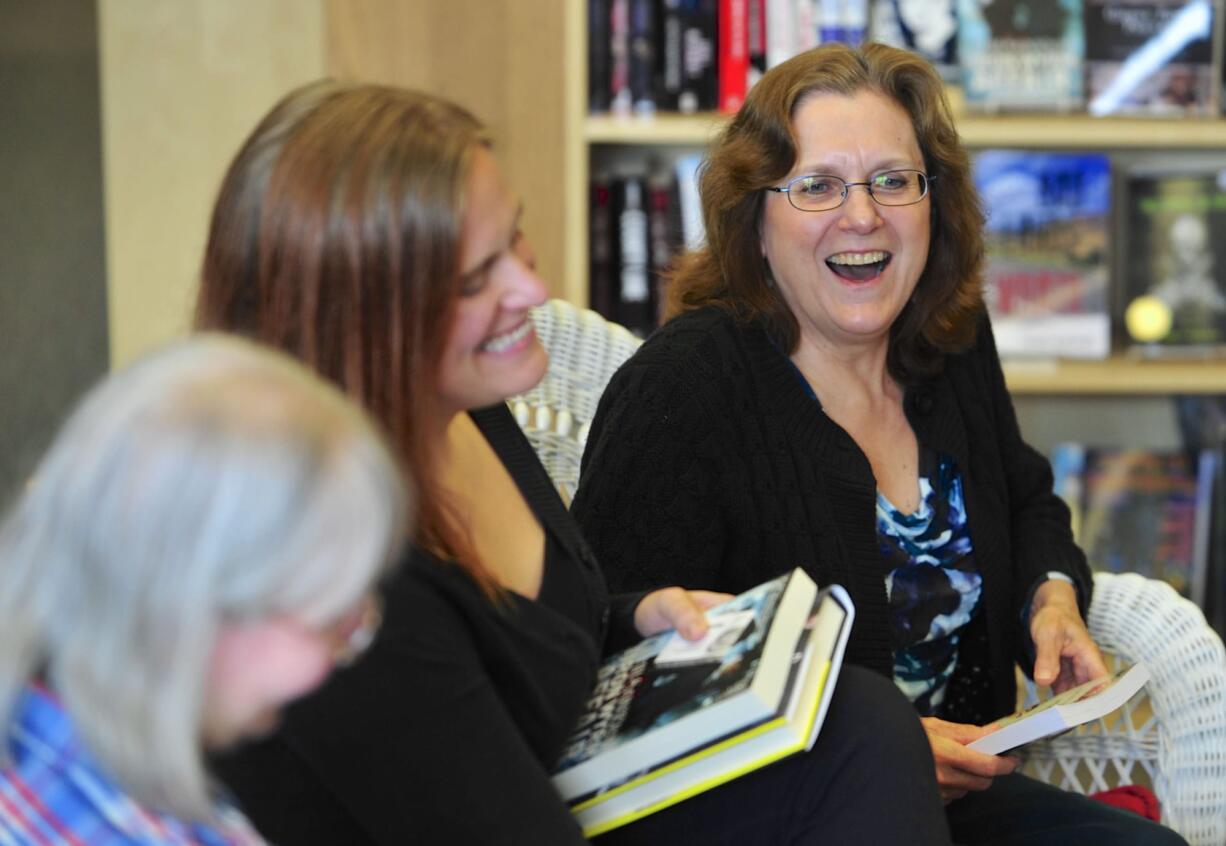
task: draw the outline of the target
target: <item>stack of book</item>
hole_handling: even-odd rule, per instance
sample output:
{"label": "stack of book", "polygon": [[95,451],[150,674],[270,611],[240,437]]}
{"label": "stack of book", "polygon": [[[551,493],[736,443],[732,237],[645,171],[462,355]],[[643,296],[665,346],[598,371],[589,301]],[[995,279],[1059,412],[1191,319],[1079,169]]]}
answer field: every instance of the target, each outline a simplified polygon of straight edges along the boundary
{"label": "stack of book", "polygon": [[854,616],[852,603],[844,590],[836,585],[820,591],[802,570],[797,569],[708,611],[710,630],[702,640],[688,643],[672,632],[656,636],[610,658],[601,669],[596,688],[556,768],[553,782],[589,837],[623,825],[813,746],[831,698]]}

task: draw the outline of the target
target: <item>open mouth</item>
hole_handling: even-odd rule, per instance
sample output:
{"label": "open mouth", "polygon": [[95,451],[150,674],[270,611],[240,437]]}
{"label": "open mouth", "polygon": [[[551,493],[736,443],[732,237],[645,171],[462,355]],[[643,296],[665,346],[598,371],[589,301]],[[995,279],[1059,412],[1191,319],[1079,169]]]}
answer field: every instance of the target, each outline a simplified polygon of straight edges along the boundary
{"label": "open mouth", "polygon": [[874,278],[882,273],[892,258],[892,254],[882,251],[871,251],[855,253],[839,253],[828,258],[825,263],[838,277],[851,281],[866,281]]}
{"label": "open mouth", "polygon": [[533,331],[533,325],[531,319],[526,319],[516,328],[506,333],[494,337],[485,342],[481,346],[482,351],[493,353],[500,353],[510,349],[523,340]]}

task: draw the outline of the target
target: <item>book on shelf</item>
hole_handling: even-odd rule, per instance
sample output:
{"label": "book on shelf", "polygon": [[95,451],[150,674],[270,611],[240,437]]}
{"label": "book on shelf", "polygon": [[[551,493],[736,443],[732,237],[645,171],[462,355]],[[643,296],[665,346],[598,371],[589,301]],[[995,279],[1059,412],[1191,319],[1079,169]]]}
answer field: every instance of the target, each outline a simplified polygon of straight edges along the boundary
{"label": "book on shelf", "polygon": [[1125,174],[1126,235],[1121,253],[1120,284],[1124,322],[1133,350],[1144,355],[1201,355],[1226,348],[1226,154],[1171,156],[1137,162]]}
{"label": "book on shelf", "polygon": [[958,0],[958,55],[961,63],[965,101],[968,107],[984,110],[1022,110],[1067,111],[1079,108],[1083,101],[1082,73],[1084,49],[1081,0]]}
{"label": "book on shelf", "polygon": [[716,64],[719,83],[719,109],[724,112],[732,113],[737,111],[743,103],[748,89],[749,66],[749,15],[748,0],[720,0],[717,28],[719,53]]}
{"label": "book on shelf", "polygon": [[874,41],[910,50],[929,60],[947,82],[958,82],[960,78],[957,54],[957,0],[873,0],[870,19],[870,33]]}
{"label": "book on shelf", "polygon": [[986,211],[986,297],[999,350],[1002,356],[1060,356],[1086,358],[1104,358],[1110,351],[1110,313],[1108,302],[1111,177],[1109,158],[1104,154],[986,150],[974,157],[973,177]]}
{"label": "book on shelf", "polygon": [[820,591],[799,567],[708,611],[710,630],[700,642],[686,642],[673,632],[656,636],[605,660],[586,711],[568,742],[552,779],[589,837],[636,820],[813,745],[831,698],[854,616],[852,603],[844,590],[836,585]]}
{"label": "book on shelf", "polygon": [[656,104],[660,110],[686,113],[714,110],[718,104],[719,84],[717,73],[717,24],[718,0],[661,0],[658,10],[659,20],[656,32],[660,43],[656,50]]}
{"label": "book on shelf", "polygon": [[1036,741],[1063,733],[1077,726],[1106,716],[1120,708],[1149,682],[1149,674],[1144,664],[1137,663],[1112,675],[1086,683],[1056,695],[1024,711],[996,722],[994,731],[969,744],[967,748],[987,754],[997,755]]}
{"label": "book on shelf", "polygon": [[1208,575],[1208,548],[1217,460],[1215,451],[1207,449],[1196,452],[1105,448],[1091,449],[1079,444],[1060,444],[1051,454],[1056,493],[1071,507],[1075,538],[1094,570],[1110,572],[1134,572],[1167,582],[1178,592],[1204,608]]}
{"label": "book on shelf", "polygon": [[1095,115],[1123,114],[1164,116],[1209,115],[1214,111],[1213,19],[1214,11],[1211,0],[1083,0],[1085,32],[1085,73],[1088,111]]}

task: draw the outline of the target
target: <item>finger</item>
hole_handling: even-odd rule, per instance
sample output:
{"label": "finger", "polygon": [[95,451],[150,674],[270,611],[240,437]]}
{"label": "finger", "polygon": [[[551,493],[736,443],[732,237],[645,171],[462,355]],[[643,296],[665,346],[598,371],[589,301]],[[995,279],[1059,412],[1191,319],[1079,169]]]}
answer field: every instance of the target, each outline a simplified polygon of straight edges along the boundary
{"label": "finger", "polygon": [[704,611],[734,598],[732,594],[712,591],[700,590],[691,590],[687,592],[691,600],[700,608]]}
{"label": "finger", "polygon": [[920,718],[925,731],[931,735],[952,740],[963,745],[970,743],[978,739],[988,732],[987,728],[967,724],[950,722],[932,717]]}
{"label": "finger", "polygon": [[1057,678],[1060,672],[1061,647],[1064,640],[1057,626],[1042,626],[1033,637],[1036,650],[1036,658],[1034,666],[1033,677],[1036,684],[1042,686],[1051,685]]}
{"label": "finger", "polygon": [[969,777],[990,779],[994,777],[1011,773],[1017,766],[1016,760],[1012,758],[985,754],[947,741],[938,748],[934,745],[933,752],[939,766],[964,774]]}
{"label": "finger", "polygon": [[668,624],[688,640],[697,640],[705,635],[709,627],[708,622],[702,609],[686,590],[676,589],[667,591],[661,598],[659,609]]}

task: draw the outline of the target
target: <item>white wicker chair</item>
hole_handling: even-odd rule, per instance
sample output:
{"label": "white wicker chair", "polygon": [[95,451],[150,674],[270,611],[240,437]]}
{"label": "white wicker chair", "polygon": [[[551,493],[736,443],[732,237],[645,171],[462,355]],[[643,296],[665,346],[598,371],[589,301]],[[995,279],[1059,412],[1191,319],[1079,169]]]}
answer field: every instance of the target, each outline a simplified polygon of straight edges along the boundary
{"label": "white wicker chair", "polygon": [[535,309],[533,315],[536,332],[551,359],[547,375],[536,387],[508,402],[514,414],[550,475],[568,503],[577,488],[583,449],[601,394],[615,371],[637,348],[641,341],[622,326],[608,321],[594,311],[579,308],[556,298]]}
{"label": "white wicker chair", "polygon": [[[1198,608],[1164,583],[1134,574],[1095,574],[1095,594],[1088,621],[1091,634],[1114,661],[1144,661],[1153,676],[1146,691],[1108,719],[1028,748],[1027,772],[1047,781],[1084,794],[1126,783],[1150,783],[1162,805],[1164,822],[1181,833],[1193,846],[1226,845],[1226,651]],[[554,299],[534,311],[537,333],[552,358],[547,376],[532,390],[509,403],[557,487],[569,498],[577,487],[583,447],[602,391],[615,370],[641,342],[623,328],[594,313]],[[1027,681],[1024,692],[1027,705],[1037,700],[1034,686]]]}

